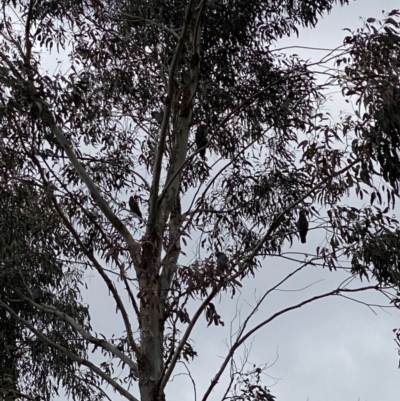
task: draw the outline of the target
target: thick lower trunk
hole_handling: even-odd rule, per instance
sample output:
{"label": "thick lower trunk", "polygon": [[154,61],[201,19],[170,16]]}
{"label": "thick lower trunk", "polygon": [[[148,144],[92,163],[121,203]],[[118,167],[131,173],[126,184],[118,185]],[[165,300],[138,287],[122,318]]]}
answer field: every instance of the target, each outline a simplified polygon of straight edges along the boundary
{"label": "thick lower trunk", "polygon": [[163,345],[162,341],[163,335],[163,329],[161,319],[161,305],[146,304],[144,307],[142,302],[140,313],[141,323],[141,355],[138,361],[139,373],[139,385],[141,397],[141,401],[153,401],[157,400],[158,387],[162,372],[163,362]]}
{"label": "thick lower trunk", "polygon": [[141,401],[155,401],[157,398],[157,388],[159,384],[163,367],[163,345],[164,323],[163,324],[164,308],[160,295],[161,279],[159,275],[160,253],[161,244],[157,235],[154,234],[148,241],[144,241],[142,256],[142,264],[138,275],[140,290],[140,354],[138,358],[139,380],[139,386],[141,397]]}
{"label": "thick lower trunk", "polygon": [[17,399],[16,391],[17,387],[17,375],[15,357],[14,353],[16,349],[16,343],[18,336],[18,326],[14,319],[10,318],[3,311],[0,315],[0,323],[2,327],[0,331],[0,388],[4,397],[0,399],[10,401]]}

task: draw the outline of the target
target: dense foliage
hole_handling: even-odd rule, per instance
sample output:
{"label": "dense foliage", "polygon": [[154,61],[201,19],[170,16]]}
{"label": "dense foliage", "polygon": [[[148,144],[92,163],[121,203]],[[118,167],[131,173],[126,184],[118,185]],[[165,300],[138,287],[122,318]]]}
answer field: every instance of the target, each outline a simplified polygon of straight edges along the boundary
{"label": "dense foliage", "polygon": [[[307,241],[307,255],[298,264],[347,270],[349,278],[361,278],[356,287],[339,286],[325,296],[371,289],[385,294],[396,307],[399,282],[399,223],[391,214],[398,196],[400,126],[399,113],[399,13],[394,11],[381,23],[370,18],[363,29],[350,33],[323,85],[311,64],[273,49],[278,38],[297,33],[300,26],[314,27],[321,16],[342,1],[174,0],[103,1],[95,0],[31,1],[3,1],[5,14],[0,26],[0,205],[0,319],[4,341],[0,343],[0,389],[10,400],[22,395],[51,400],[62,386],[73,399],[92,400],[102,396],[105,382],[131,401],[139,391],[142,401],[164,400],[166,387],[179,360],[190,362],[197,354],[189,339],[195,324],[224,325],[214,299],[225,292],[234,297],[245,276],[256,275],[266,257],[281,257],[283,248],[299,241],[296,222],[300,211],[305,209],[314,229],[325,230],[326,242],[315,249]],[[124,332],[107,339],[90,328],[88,307],[81,303],[79,292],[83,274],[92,268],[105,282],[123,322]],[[274,398],[260,380],[261,367],[232,377],[225,399],[270,401]],[[325,88],[339,84],[346,98],[355,100],[360,110],[331,125],[321,110]],[[273,318],[249,330],[244,323],[222,365],[203,394],[206,400],[242,343]],[[146,224],[132,216],[127,199],[135,193]],[[40,304],[31,300],[33,287],[40,286],[46,295]],[[348,204],[349,194],[370,201],[364,208]],[[207,142],[195,143],[198,126],[206,126]],[[103,361],[97,365],[89,350],[102,351]],[[62,60],[53,73],[47,64],[56,57]],[[191,316],[186,307],[192,299],[199,309]],[[114,371],[120,366],[127,367],[119,377]],[[218,256],[223,250],[229,262]]]}

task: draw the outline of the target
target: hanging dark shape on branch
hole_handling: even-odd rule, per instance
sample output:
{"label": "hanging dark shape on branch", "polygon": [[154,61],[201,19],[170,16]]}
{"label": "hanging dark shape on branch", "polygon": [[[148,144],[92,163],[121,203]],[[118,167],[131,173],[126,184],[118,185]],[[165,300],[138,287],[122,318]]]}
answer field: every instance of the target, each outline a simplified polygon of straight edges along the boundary
{"label": "hanging dark shape on branch", "polygon": [[164,117],[164,111],[159,111],[161,112],[156,111],[152,111],[154,112],[151,112],[151,116],[157,121],[157,123],[161,125]]}
{"label": "hanging dark shape on branch", "polygon": [[202,148],[199,153],[202,159],[204,160],[205,158],[206,151],[206,147],[208,143],[207,136],[207,129],[206,125],[202,124],[200,124],[197,129],[195,138],[197,149],[198,151],[201,147]]}
{"label": "hanging dark shape on branch", "polygon": [[142,213],[141,213],[138,202],[138,196],[132,197],[134,196],[130,196],[129,201],[129,206],[132,213],[141,221],[143,221]]}
{"label": "hanging dark shape on branch", "polygon": [[32,293],[32,300],[36,303],[41,303],[43,296],[43,292],[39,286],[37,286],[33,288]]}
{"label": "hanging dark shape on branch", "polygon": [[216,252],[215,255],[217,258],[217,270],[219,273],[223,273],[228,270],[229,265],[229,261],[227,256],[225,253],[221,252]]}
{"label": "hanging dark shape on branch", "polygon": [[301,243],[306,243],[306,238],[308,230],[308,226],[309,224],[307,218],[307,214],[308,212],[304,209],[303,208],[300,212],[299,218],[297,224],[298,229],[301,241]]}

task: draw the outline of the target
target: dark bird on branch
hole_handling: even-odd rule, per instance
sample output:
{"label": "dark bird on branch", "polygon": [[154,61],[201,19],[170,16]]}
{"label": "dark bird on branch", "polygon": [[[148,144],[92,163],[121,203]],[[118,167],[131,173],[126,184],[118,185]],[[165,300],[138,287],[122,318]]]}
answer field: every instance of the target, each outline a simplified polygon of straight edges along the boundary
{"label": "dark bird on branch", "polygon": [[141,213],[138,202],[138,196],[132,197],[134,196],[130,196],[129,201],[129,206],[131,211],[139,220],[143,221],[142,213]]}
{"label": "dark bird on branch", "polygon": [[202,159],[204,160],[205,158],[206,150],[205,146],[206,147],[208,143],[207,136],[207,129],[206,125],[202,124],[200,124],[197,129],[195,138],[197,149],[198,150],[203,147],[199,153]]}
{"label": "dark bird on branch", "polygon": [[228,270],[229,264],[229,260],[225,253],[221,252],[216,252],[215,255],[217,258],[217,270],[219,273],[223,273]]}
{"label": "dark bird on branch", "polygon": [[41,303],[43,297],[43,293],[42,289],[38,286],[35,286],[32,291],[32,300],[37,303]]}
{"label": "dark bird on branch", "polygon": [[157,121],[157,123],[161,125],[164,117],[164,111],[159,111],[161,112],[156,111],[152,111],[154,112],[151,112],[151,116]]}
{"label": "dark bird on branch", "polygon": [[299,218],[297,224],[298,229],[301,241],[301,243],[306,243],[306,238],[308,230],[308,226],[309,224],[307,218],[307,214],[308,214],[307,210],[303,209],[300,212]]}

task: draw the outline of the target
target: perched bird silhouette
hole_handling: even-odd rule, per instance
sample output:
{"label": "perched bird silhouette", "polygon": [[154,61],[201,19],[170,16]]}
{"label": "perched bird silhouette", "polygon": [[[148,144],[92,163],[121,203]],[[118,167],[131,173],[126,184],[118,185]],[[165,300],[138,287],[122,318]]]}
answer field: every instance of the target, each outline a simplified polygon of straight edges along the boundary
{"label": "perched bird silhouette", "polygon": [[229,264],[229,260],[225,253],[221,252],[216,252],[215,255],[217,258],[217,271],[221,273],[223,273],[228,270]]}
{"label": "perched bird silhouette", "polygon": [[306,238],[308,230],[308,226],[309,224],[307,218],[307,214],[308,214],[307,210],[303,209],[300,212],[299,218],[297,224],[298,229],[301,241],[301,243],[306,243]]}
{"label": "perched bird silhouette", "polygon": [[32,291],[32,300],[37,303],[41,303],[43,297],[43,293],[42,289],[38,286],[35,286]]}
{"label": "perched bird silhouette", "polygon": [[151,116],[157,121],[157,123],[161,125],[164,117],[164,111],[159,111],[161,112],[156,111],[152,111],[154,112],[151,112]]}
{"label": "perched bird silhouette", "polygon": [[202,159],[204,160],[205,158],[206,150],[205,145],[206,147],[208,143],[207,136],[207,129],[206,125],[202,124],[200,124],[197,129],[196,134],[195,140],[197,148],[197,150],[201,148],[203,148],[199,153]]}
{"label": "perched bird silhouette", "polygon": [[129,206],[131,211],[139,220],[143,221],[142,213],[141,213],[138,202],[138,196],[132,197],[134,196],[130,196],[129,201]]}

